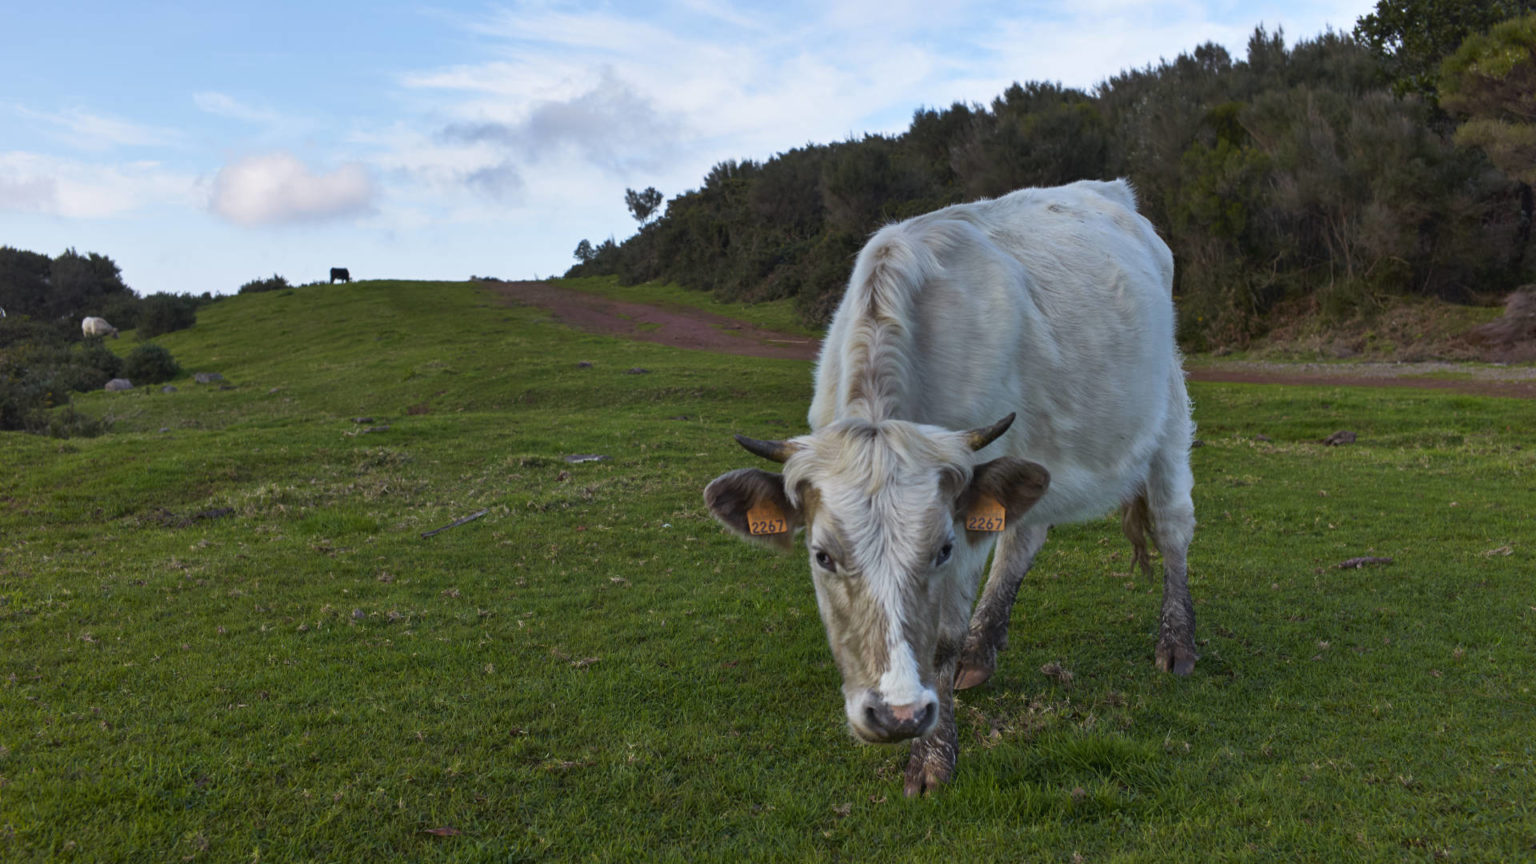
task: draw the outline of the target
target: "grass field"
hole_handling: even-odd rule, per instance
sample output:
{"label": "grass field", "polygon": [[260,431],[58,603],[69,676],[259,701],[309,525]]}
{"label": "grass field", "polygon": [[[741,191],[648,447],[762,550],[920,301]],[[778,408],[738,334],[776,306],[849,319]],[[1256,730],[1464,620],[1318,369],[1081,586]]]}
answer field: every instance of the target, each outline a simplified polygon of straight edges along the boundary
{"label": "grass field", "polygon": [[[1112,521],[1057,529],[1019,598],[1012,643],[991,686],[959,697],[962,752],[954,784],[922,801],[901,798],[902,750],[852,744],[802,556],[777,557],[725,536],[702,511],[700,489],[718,472],[754,463],[729,433],[774,437],[803,430],[810,364],[690,353],[570,332],[537,310],[505,306],[467,283],[376,282],[235,297],[200,310],[196,328],[160,338],[189,371],[220,371],[231,388],[191,383],[80,398],[80,408],[116,418],[111,435],[63,441],[6,432],[0,446],[0,860],[163,861],[834,861],[1514,861],[1536,857],[1536,609],[1532,402],[1400,391],[1196,384],[1198,531],[1190,562],[1203,659],[1188,680],[1152,670],[1159,589],[1130,574],[1128,549]],[[425,539],[419,534],[485,508],[485,517]],[[1333,564],[1367,554],[1393,563],[1344,571]],[[1360,442],[1332,449],[1316,442],[1346,427]],[[606,461],[567,463],[570,454],[607,454]]]}

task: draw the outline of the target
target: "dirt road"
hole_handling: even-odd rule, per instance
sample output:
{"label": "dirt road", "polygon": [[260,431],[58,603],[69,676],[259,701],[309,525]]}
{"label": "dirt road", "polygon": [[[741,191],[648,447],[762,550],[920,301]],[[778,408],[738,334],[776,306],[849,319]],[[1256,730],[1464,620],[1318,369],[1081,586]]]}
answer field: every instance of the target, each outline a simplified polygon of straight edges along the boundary
{"label": "dirt road", "polygon": [[[807,337],[766,330],[744,322],[698,310],[675,307],[660,307],[613,299],[562,288],[547,282],[494,282],[486,285],[509,302],[546,309],[562,322],[587,331],[696,350],[759,357],[815,360],[820,342]],[[1190,380],[1201,381],[1331,386],[1407,387],[1470,394],[1536,399],[1536,368],[1471,366],[1438,362],[1418,363],[1300,364],[1200,359],[1188,366]]]}

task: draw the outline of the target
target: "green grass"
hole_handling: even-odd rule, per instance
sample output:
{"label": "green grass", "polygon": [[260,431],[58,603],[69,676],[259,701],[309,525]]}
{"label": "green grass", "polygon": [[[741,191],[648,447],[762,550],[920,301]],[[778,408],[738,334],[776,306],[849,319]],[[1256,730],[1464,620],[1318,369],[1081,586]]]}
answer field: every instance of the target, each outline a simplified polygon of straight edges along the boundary
{"label": "green grass", "polygon": [[606,297],[656,306],[699,310],[753,324],[774,331],[820,338],[823,334],[822,329],[808,328],[796,315],[793,299],[782,299],[755,303],[723,302],[706,292],[686,289],[673,284],[652,282],[629,286],[621,285],[616,277],[583,277],[558,280],[561,286]]}
{"label": "green grass", "polygon": [[[1533,656],[1536,649],[1531,402],[1403,391],[1196,384],[1198,532],[1190,562],[1203,659],[1188,680],[1152,671],[1158,588],[1130,575],[1128,549],[1111,520],[1055,530],[1021,596],[995,683],[959,697],[962,751],[955,783],[925,801],[900,797],[903,750],[852,745],[802,556],[775,556],[726,537],[703,512],[699,490],[718,472],[753,463],[729,433],[775,436],[803,430],[810,364],[706,355],[579,334],[461,283],[370,282],[237,297],[200,310],[198,327],[160,338],[188,371],[221,371],[232,389],[191,383],[79,399],[82,408],[116,417],[112,435],[64,441],[5,433],[0,448],[0,860],[48,860],[578,860],[1163,861],[1523,860],[1536,853]],[[1359,554],[1393,557],[1392,565],[1345,571],[1331,565]],[[1360,434],[1354,446],[1327,448],[1315,442],[1341,427]],[[420,533],[483,509],[487,516],[424,540]],[[1066,686],[1038,671],[1051,661],[1074,672]],[[607,461],[567,464],[574,453],[606,453]]]}

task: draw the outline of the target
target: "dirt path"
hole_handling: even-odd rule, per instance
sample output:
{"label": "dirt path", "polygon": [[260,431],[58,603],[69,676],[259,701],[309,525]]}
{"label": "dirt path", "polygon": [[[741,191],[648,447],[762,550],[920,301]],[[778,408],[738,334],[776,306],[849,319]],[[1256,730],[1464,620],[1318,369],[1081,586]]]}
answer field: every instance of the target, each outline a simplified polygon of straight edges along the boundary
{"label": "dirt path", "polygon": [[[1352,363],[1347,365],[1245,361],[1203,361],[1189,368],[1189,378],[1196,381],[1331,386],[1398,387],[1439,390],[1465,394],[1536,399],[1536,368],[1475,366],[1446,362],[1406,363]],[[1458,377],[1432,377],[1438,375],[1453,375]]]}
{"label": "dirt path", "polygon": [[[700,310],[661,307],[612,299],[558,287],[546,282],[499,282],[486,285],[509,302],[547,309],[560,321],[583,330],[683,348],[758,357],[814,360],[819,349],[818,339],[776,332]],[[1407,387],[1470,394],[1536,399],[1536,367],[1477,367],[1451,363],[1367,363],[1343,365],[1204,360],[1189,366],[1189,378],[1196,381],[1332,386]],[[1450,374],[1458,377],[1432,377]]]}
{"label": "dirt path", "polygon": [[770,331],[739,321],[699,310],[660,307],[612,299],[559,287],[543,282],[499,282],[486,285],[511,302],[546,309],[562,322],[582,330],[690,349],[757,357],[814,360],[820,342],[814,338]]}

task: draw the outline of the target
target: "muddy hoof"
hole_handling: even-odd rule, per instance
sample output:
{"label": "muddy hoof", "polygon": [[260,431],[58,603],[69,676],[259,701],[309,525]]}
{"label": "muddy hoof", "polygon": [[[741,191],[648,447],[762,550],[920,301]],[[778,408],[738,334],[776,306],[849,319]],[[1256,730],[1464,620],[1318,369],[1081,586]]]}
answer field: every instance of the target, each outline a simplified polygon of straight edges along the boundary
{"label": "muddy hoof", "polygon": [[950,780],[953,772],[953,764],[944,765],[941,760],[931,759],[919,759],[915,754],[906,768],[904,779],[904,795],[909,798],[918,797],[935,791]]}
{"label": "muddy hoof", "polygon": [[954,689],[961,690],[973,688],[986,683],[994,674],[996,667],[997,649],[973,633],[968,640],[959,660],[959,668],[956,674]]}
{"label": "muddy hoof", "polygon": [[956,677],[954,688],[958,690],[964,690],[980,686],[990,680],[994,670],[986,668],[962,666]]}

